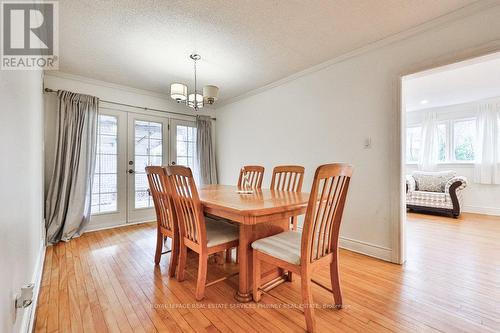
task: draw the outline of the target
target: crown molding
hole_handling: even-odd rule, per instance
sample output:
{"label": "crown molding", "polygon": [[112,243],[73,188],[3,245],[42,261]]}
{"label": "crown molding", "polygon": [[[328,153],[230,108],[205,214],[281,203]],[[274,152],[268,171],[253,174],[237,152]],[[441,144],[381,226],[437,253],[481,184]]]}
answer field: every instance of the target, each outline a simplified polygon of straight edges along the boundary
{"label": "crown molding", "polygon": [[410,38],[428,31],[434,29],[438,28],[444,25],[492,8],[500,5],[499,0],[480,0],[449,13],[423,23],[417,26],[371,43],[338,56],[319,64],[293,74],[268,84],[231,98],[219,102],[216,109],[264,92],[295,80],[301,77],[314,73],[332,66],[339,63],[361,55]]}
{"label": "crown molding", "polygon": [[119,90],[124,92],[147,96],[150,97],[158,98],[163,100],[170,101],[169,95],[155,92],[148,90],[140,89],[122,85],[99,80],[74,74],[58,71],[44,71],[44,76],[48,77],[52,77],[66,79],[92,85],[97,86]]}
{"label": "crown molding", "polygon": [[[64,79],[79,82],[90,85],[113,89],[124,92],[132,94],[139,95],[156,98],[166,102],[171,105],[177,105],[177,103],[171,99],[168,95],[155,92],[149,90],[145,90],[122,85],[100,80],[90,78],[74,74],[58,71],[44,71],[43,76],[47,77],[51,77]],[[215,108],[211,105],[206,105],[203,109],[207,110],[206,115],[215,116]],[[185,112],[186,115],[190,116],[194,115],[188,110],[184,111],[178,110],[175,112]]]}

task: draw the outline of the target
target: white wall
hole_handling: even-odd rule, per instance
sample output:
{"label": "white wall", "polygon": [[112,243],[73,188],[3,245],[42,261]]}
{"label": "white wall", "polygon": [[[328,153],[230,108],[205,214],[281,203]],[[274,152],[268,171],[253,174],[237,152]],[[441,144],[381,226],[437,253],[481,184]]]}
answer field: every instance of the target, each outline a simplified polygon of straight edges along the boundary
{"label": "white wall", "polygon": [[33,306],[18,311],[14,311],[14,296],[24,284],[34,282],[39,278],[44,251],[43,244],[43,150],[42,91],[42,82],[41,71],[0,71],[0,198],[0,332],[18,332],[26,328]]}
{"label": "white wall", "polygon": [[[463,201],[462,212],[496,215],[500,215],[500,185],[490,185],[474,183],[474,163],[440,163],[437,167],[437,171],[455,170],[459,175],[467,177],[468,181],[468,185],[466,189],[463,193]],[[444,107],[424,109],[407,113],[406,121],[409,126],[414,125],[422,124],[424,120],[425,111],[431,111],[436,112],[438,121],[443,121],[452,119],[474,117],[477,115],[477,104],[484,101],[452,105]],[[407,175],[418,169],[417,164],[406,164],[406,168]],[[497,98],[488,100],[499,100]]]}
{"label": "white wall", "polygon": [[[377,47],[329,62],[329,67],[310,72],[275,87],[233,102],[217,109],[218,128],[217,137],[218,164],[221,183],[234,184],[240,167],[246,163],[263,164],[267,170],[265,184],[269,184],[269,177],[273,166],[282,163],[296,163],[306,166],[305,190],[309,188],[315,168],[322,163],[342,161],[352,163],[355,167],[341,233],[341,245],[346,247],[388,260],[399,261],[399,243],[394,231],[399,224],[400,204],[397,199],[402,191],[400,175],[401,154],[399,148],[399,76],[439,60],[452,59],[464,50],[500,40],[500,7],[496,7],[432,27],[417,34]],[[372,149],[364,149],[363,144],[366,137],[372,137]]]}

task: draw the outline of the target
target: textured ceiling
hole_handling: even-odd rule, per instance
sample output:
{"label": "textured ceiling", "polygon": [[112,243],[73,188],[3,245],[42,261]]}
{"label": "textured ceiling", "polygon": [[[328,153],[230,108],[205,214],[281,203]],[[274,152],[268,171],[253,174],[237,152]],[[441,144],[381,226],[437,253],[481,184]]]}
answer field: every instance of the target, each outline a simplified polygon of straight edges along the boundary
{"label": "textured ceiling", "polygon": [[464,103],[495,97],[500,97],[500,53],[472,60],[433,70],[429,73],[423,73],[413,78],[408,79],[404,81],[404,98],[407,111],[414,111],[418,110]]}
{"label": "textured ceiling", "polygon": [[95,0],[60,0],[60,71],[133,87],[168,94],[170,83],[178,81],[192,84],[192,64],[188,57],[194,50],[203,57],[199,65],[199,84],[215,84],[221,88],[221,99],[228,99],[265,85],[367,44],[411,28],[475,2],[471,0],[287,0],[180,1]]}

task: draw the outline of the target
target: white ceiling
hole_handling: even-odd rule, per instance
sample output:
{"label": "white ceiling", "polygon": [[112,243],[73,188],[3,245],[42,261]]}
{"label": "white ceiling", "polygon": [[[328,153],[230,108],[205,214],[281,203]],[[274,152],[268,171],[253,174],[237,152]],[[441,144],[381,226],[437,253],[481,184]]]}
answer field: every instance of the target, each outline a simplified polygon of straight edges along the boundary
{"label": "white ceiling", "polygon": [[195,50],[203,58],[199,66],[200,85],[215,84],[221,88],[221,99],[231,98],[275,81],[370,43],[411,28],[475,2],[475,0],[273,0],[211,0],[197,1],[189,0],[167,1],[125,0],[120,1],[100,0],[60,0],[60,71],[133,87],[168,94],[170,82],[192,82],[192,64],[187,56]]}
{"label": "white ceiling", "polygon": [[433,70],[429,73],[422,73],[413,78],[406,79],[403,88],[406,110],[411,111],[464,103],[495,97],[500,97],[500,53],[472,60]]}

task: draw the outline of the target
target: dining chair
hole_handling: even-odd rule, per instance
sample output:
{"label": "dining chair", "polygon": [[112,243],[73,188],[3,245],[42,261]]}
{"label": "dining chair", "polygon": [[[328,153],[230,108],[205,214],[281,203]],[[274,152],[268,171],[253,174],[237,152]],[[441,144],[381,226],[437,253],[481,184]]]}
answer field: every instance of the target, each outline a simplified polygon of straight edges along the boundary
{"label": "dining chair", "polygon": [[[276,190],[296,192],[301,192],[302,188],[304,174],[305,168],[301,166],[291,165],[285,165],[283,166],[276,166],[273,170],[270,187],[272,190]],[[297,230],[297,217],[291,217],[290,222],[293,230]]]}
{"label": "dining chair", "polygon": [[[340,286],[338,262],[338,242],[340,226],[348,189],[352,173],[352,166],[345,164],[329,164],[318,167],[315,173],[307,209],[302,233],[293,230],[287,231],[252,242],[253,254],[253,300],[258,303],[264,290],[260,285],[261,273],[261,262],[267,262],[291,272],[301,275],[301,285],[302,303],[305,315],[307,329],[310,333],[315,331],[314,306],[311,291],[311,283],[315,283],[332,293],[336,308],[342,308],[342,295]],[[331,289],[312,278],[312,274],[320,268],[329,265],[330,271]]]}
{"label": "dining chair", "polygon": [[185,280],[185,270],[188,248],[199,254],[199,259],[197,283],[195,296],[198,301],[204,299],[205,287],[215,284],[237,274],[236,273],[206,284],[208,260],[209,255],[215,254],[232,248],[238,246],[239,240],[239,232],[238,227],[221,220],[214,220],[204,216],[201,202],[199,197],[194,179],[190,168],[182,166],[170,166],[166,168],[171,182],[173,199],[179,223],[179,252],[180,250],[177,278],[179,282]]}
{"label": "dining chair", "polygon": [[250,166],[245,166],[241,168],[238,180],[237,187],[241,188],[245,187],[245,176],[248,181],[248,186],[252,189],[260,189],[262,186],[262,184],[265,168],[261,166],[256,166],[248,165]]}
{"label": "dining chair", "polygon": [[[160,166],[148,166],[145,168],[149,185],[149,189],[153,199],[157,220],[157,237],[155,257],[154,261],[157,266],[160,262],[161,254],[171,253],[169,271],[169,276],[173,277],[175,274],[179,253],[179,238],[178,225],[176,217],[175,209],[173,209],[173,205],[169,180],[165,169]],[[171,238],[171,249],[162,253],[165,237]]]}
{"label": "dining chair", "polygon": [[[245,176],[248,182],[247,185],[250,189],[261,189],[265,168],[261,166],[257,166],[249,165],[250,166],[245,166],[241,168],[238,180],[237,187],[241,189],[245,187]],[[232,262],[232,250],[226,250],[226,262]],[[239,251],[236,247],[236,263],[239,263]],[[230,222],[228,219],[227,221],[229,224]]]}

